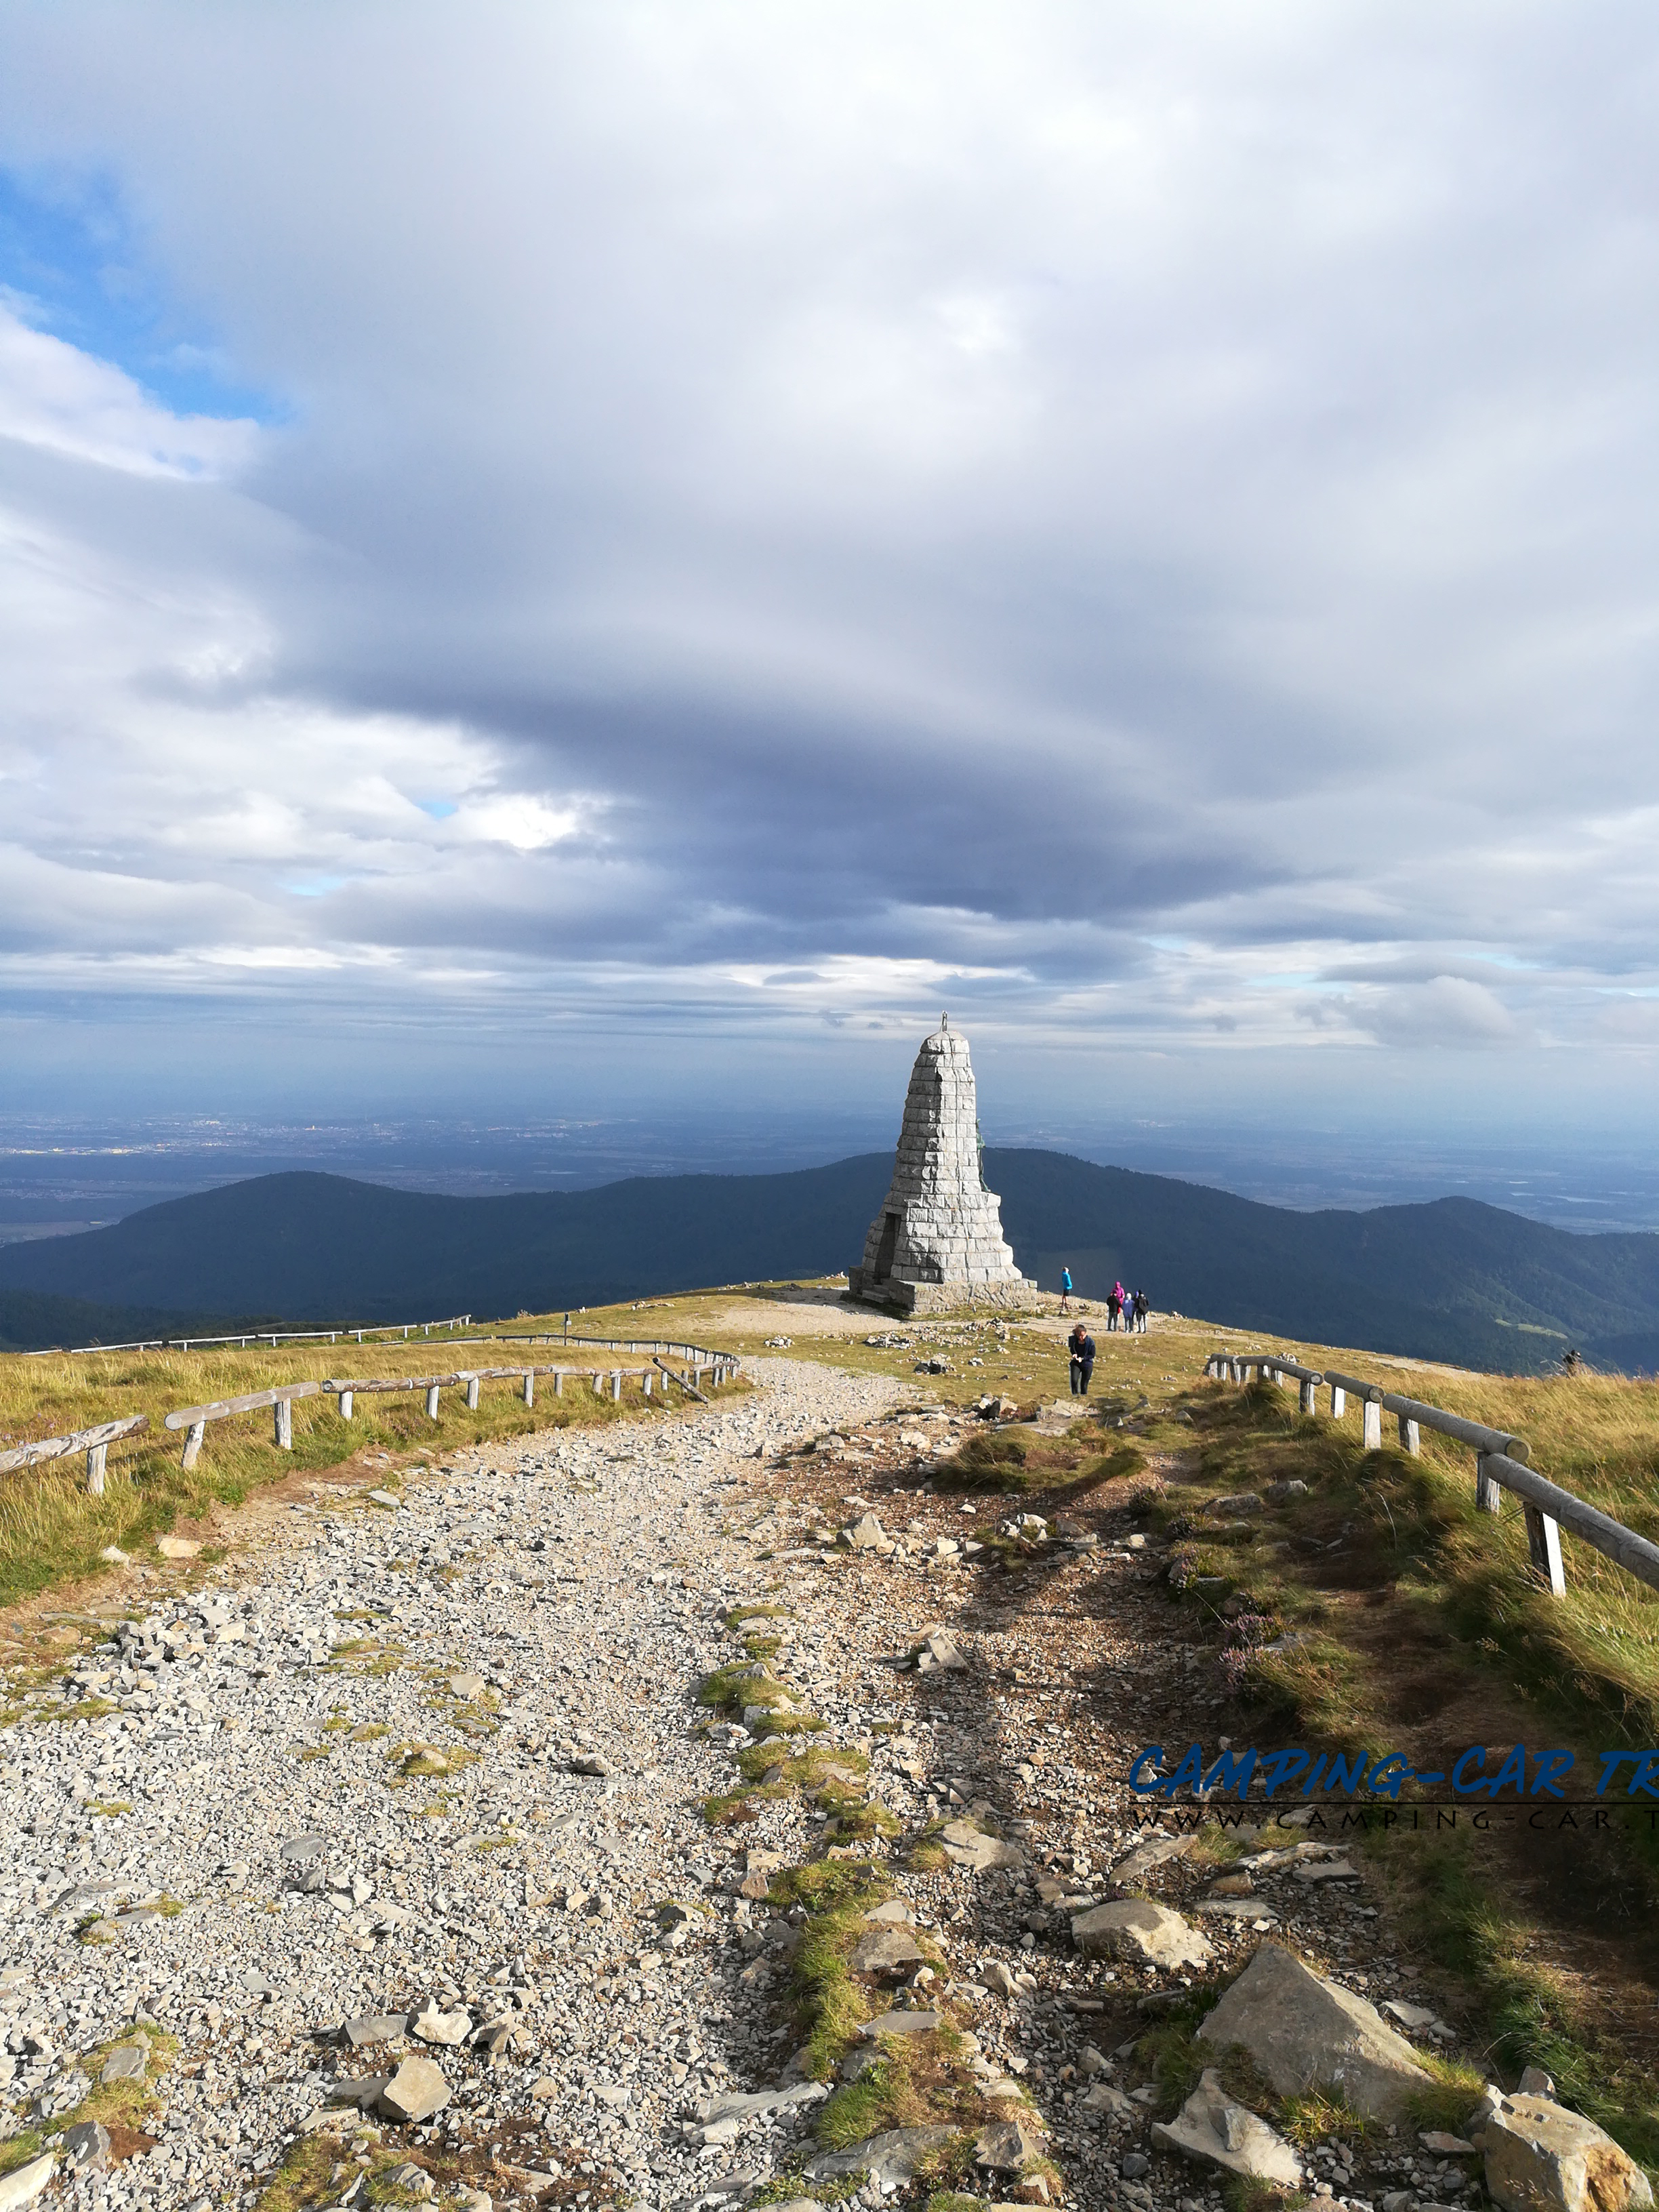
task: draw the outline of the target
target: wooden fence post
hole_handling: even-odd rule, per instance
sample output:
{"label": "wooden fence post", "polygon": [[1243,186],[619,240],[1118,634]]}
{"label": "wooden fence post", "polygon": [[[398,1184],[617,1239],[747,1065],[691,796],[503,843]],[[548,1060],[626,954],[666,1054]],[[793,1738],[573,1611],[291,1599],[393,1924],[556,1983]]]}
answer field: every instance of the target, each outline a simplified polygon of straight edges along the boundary
{"label": "wooden fence post", "polygon": [[1420,1452],[1420,1431],[1418,1421],[1401,1413],[1398,1418],[1399,1432],[1401,1447],[1409,1455],[1417,1456]]}
{"label": "wooden fence post", "polygon": [[474,1375],[468,1377],[465,1390],[465,1405],[469,1410],[477,1410],[479,1401],[481,1383],[479,1376]]}
{"label": "wooden fence post", "polygon": [[1299,1411],[1305,1414],[1317,1414],[1317,1385],[1308,1380],[1303,1380],[1300,1386]]}
{"label": "wooden fence post", "polygon": [[188,1469],[195,1465],[199,1455],[205,1433],[205,1422],[198,1420],[190,1425],[187,1430],[181,1458],[181,1469]]}
{"label": "wooden fence post", "polygon": [[274,1406],[274,1440],[276,1449],[292,1450],[292,1401],[283,1397],[276,1401]]}
{"label": "wooden fence post", "polygon": [[1476,1510],[1496,1515],[1501,1510],[1501,1486],[1488,1474],[1486,1468],[1486,1454],[1479,1454],[1477,1457]]}
{"label": "wooden fence post", "polygon": [[1382,1411],[1379,1399],[1369,1397],[1364,1401],[1362,1415],[1363,1426],[1362,1448],[1367,1451],[1380,1449],[1382,1445]]}
{"label": "wooden fence post", "polygon": [[99,1444],[88,1450],[87,1456],[87,1487],[90,1494],[101,1497],[105,1492],[105,1478],[107,1445]]}
{"label": "wooden fence post", "polygon": [[554,1395],[562,1396],[565,1376],[562,1370],[556,1370],[554,1376]]}
{"label": "wooden fence post", "polygon": [[1559,1523],[1539,1508],[1527,1503],[1523,1505],[1532,1567],[1554,1596],[1565,1596],[1565,1582]]}
{"label": "wooden fence post", "polygon": [[353,1419],[355,1395],[351,1390],[339,1392],[337,1401],[340,1417],[349,1423]]}
{"label": "wooden fence post", "polygon": [[642,1376],[642,1394],[647,1399],[652,1396],[653,1378],[651,1370],[646,1370]]}
{"label": "wooden fence post", "polygon": [[526,1368],[523,1378],[523,1401],[526,1407],[532,1407],[535,1401],[535,1379],[533,1369]]}
{"label": "wooden fence post", "polygon": [[436,1420],[439,1416],[439,1405],[440,1393],[439,1387],[434,1384],[428,1387],[426,1392],[426,1413],[428,1419]]}
{"label": "wooden fence post", "polygon": [[1346,1391],[1333,1384],[1331,1393],[1331,1413],[1333,1419],[1339,1419],[1344,1417],[1346,1411]]}
{"label": "wooden fence post", "polygon": [[623,1376],[621,1370],[615,1370],[611,1377],[611,1396],[613,1402],[620,1402],[623,1393]]}

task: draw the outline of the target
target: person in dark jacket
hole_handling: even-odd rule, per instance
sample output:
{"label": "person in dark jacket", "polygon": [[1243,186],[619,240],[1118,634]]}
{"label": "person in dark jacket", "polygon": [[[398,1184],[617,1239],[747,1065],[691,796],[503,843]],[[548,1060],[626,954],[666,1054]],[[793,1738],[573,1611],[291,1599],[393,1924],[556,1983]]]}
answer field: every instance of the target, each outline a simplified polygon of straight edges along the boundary
{"label": "person in dark jacket", "polygon": [[1072,1395],[1086,1396],[1089,1392],[1096,1355],[1095,1340],[1087,1333],[1082,1322],[1079,1321],[1067,1340],[1070,1356],[1070,1377]]}
{"label": "person in dark jacket", "polygon": [[1132,1327],[1136,1333],[1146,1333],[1149,1304],[1144,1291],[1139,1289],[1133,1293],[1132,1310]]}

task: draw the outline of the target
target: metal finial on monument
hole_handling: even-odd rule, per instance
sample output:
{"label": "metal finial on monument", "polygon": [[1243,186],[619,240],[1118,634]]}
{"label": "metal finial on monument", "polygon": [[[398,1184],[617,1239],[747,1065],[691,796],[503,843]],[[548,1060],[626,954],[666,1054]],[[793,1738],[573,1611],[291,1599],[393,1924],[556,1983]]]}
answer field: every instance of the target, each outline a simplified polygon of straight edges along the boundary
{"label": "metal finial on monument", "polygon": [[942,1012],[941,1018],[941,1031],[948,1031],[948,1012]]}

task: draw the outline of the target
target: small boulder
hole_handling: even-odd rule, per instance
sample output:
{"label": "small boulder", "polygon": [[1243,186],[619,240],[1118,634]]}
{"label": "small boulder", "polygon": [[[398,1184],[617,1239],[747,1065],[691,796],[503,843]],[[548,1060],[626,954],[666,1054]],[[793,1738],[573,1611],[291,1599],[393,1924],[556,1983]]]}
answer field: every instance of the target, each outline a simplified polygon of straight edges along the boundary
{"label": "small boulder", "polygon": [[1021,1869],[1024,1864],[1024,1854],[1014,1846],[983,1832],[969,1820],[955,1820],[945,1825],[939,1838],[946,1856],[952,1863],[978,1871],[1003,1868]]}
{"label": "small boulder", "polygon": [[351,2048],[362,2048],[376,2043],[399,2039],[407,2033],[410,2015],[399,2013],[356,2016],[345,2021],[340,2032],[341,2040]]}
{"label": "small boulder", "polygon": [[1000,1960],[993,1960],[985,1964],[981,1970],[982,1982],[986,1988],[1006,2000],[1012,2000],[1017,1993],[1017,1986],[1013,1972],[1006,1964]]}
{"label": "small boulder", "polygon": [[1245,1492],[1209,1500],[1204,1509],[1206,1515],[1216,1519],[1232,1519],[1260,1513],[1262,1509],[1262,1499],[1258,1493]]}
{"label": "small boulder", "polygon": [[878,1518],[872,1510],[867,1510],[856,1521],[842,1529],[836,1539],[837,1547],[848,1550],[876,1550],[890,1547],[890,1542]]}
{"label": "small boulder", "polygon": [[580,1753],[572,1756],[568,1762],[568,1769],[572,1773],[597,1778],[609,1778],[614,1771],[611,1763],[601,1754],[595,1753]]}
{"label": "small boulder", "polygon": [[428,2044],[456,2047],[465,2041],[471,2032],[472,2024],[469,2013],[463,2008],[447,2013],[439,2010],[429,1999],[427,2004],[410,2022],[410,2031],[415,2036]]}
{"label": "small boulder", "polygon": [[450,1678],[448,1685],[451,1694],[459,1700],[475,1700],[483,1695],[487,1686],[485,1676],[476,1672],[466,1671],[457,1674]]}
{"label": "small boulder", "polygon": [[107,2086],[118,2081],[144,2080],[147,2068],[147,2053],[137,2044],[116,2046],[106,2058],[100,2077],[100,2086]]}
{"label": "small boulder", "polygon": [[1480,2132],[1487,2192],[1505,2212],[1626,2212],[1653,2206],[1653,2192],[1644,2174],[1613,2138],[1593,2122],[1545,2097],[1519,2094],[1499,2100]]}
{"label": "small boulder", "polygon": [[1115,2086],[1103,2082],[1098,2082],[1081,2098],[1079,2109],[1113,2121],[1137,2121],[1144,2118],[1144,2108]]}
{"label": "small boulder", "polygon": [[78,2123],[65,2130],[62,2138],[62,2146],[77,2172],[101,2172],[106,2165],[112,2146],[111,2138],[106,2128],[95,2119]]}
{"label": "small boulder", "polygon": [[848,1960],[854,1973],[877,1975],[896,1972],[925,1962],[925,1956],[909,1933],[902,1929],[873,1929],[859,1939]]}
{"label": "small boulder", "polygon": [[1047,2141],[1032,2115],[990,2122],[977,2133],[973,2153],[975,2165],[993,2172],[1016,2173],[1022,2172],[1030,2161],[1047,2154]]}
{"label": "small boulder", "polygon": [[1170,2123],[1155,2123],[1151,2131],[1153,2142],[1238,2173],[1291,2187],[1298,2186],[1302,2178],[1300,2163],[1291,2146],[1256,2114],[1228,2095],[1217,2069],[1207,2069],[1177,2117]]}
{"label": "small boulder", "polygon": [[1284,1947],[1265,1942],[1198,2029],[1200,2039],[1219,2049],[1242,2044],[1269,2084],[1281,2095],[1297,2095],[1318,2084],[1340,2090],[1353,2107],[1369,2118],[1395,2118],[1412,2092],[1426,2085],[1431,2078],[1410,2045],[1363,1998],[1317,1974]]}
{"label": "small boulder", "polygon": [[1199,1966],[1207,1963],[1213,1954],[1209,1941],[1174,1909],[1145,1899],[1130,1899],[1093,1908],[1072,1921],[1072,1936],[1085,1956],[1116,1958],[1164,1967]]}
{"label": "small boulder", "polygon": [[413,2124],[424,2122],[447,2105],[452,2092],[441,2069],[429,2059],[416,2057],[405,2059],[380,2092],[379,2101],[382,2109],[392,2117]]}
{"label": "small boulder", "polygon": [[156,1539],[155,1548],[166,1559],[172,1560],[183,1560],[195,1558],[202,1549],[200,1542],[165,1534]]}
{"label": "small boulder", "polygon": [[924,2033],[938,2030],[942,2021],[942,2015],[933,2011],[917,2009],[894,2009],[861,2024],[857,2032],[861,2039],[874,2040],[884,2035]]}

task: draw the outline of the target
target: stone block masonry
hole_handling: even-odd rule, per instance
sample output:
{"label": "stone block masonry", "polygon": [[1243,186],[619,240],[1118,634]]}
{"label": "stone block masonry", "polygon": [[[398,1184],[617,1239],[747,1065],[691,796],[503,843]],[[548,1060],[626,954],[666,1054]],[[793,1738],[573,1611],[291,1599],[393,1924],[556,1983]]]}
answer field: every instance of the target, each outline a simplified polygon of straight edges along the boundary
{"label": "stone block masonry", "polygon": [[979,1142],[975,1086],[966,1037],[949,1029],[948,1016],[921,1047],[909,1080],[890,1189],[866,1237],[862,1262],[849,1273],[849,1294],[911,1314],[940,1310],[962,1304],[1017,1304],[1036,1287],[1022,1276],[1001,1231],[999,1198],[984,1187]]}

